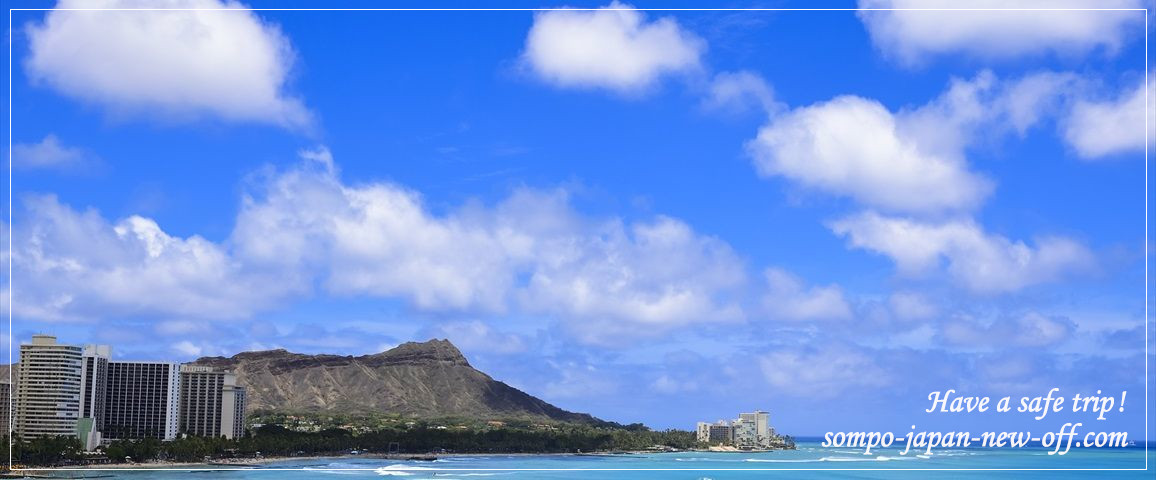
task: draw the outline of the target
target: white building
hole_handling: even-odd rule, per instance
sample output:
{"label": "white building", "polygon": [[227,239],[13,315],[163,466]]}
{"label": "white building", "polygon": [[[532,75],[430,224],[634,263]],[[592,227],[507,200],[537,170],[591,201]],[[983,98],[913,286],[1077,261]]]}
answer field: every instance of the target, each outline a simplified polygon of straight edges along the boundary
{"label": "white building", "polygon": [[222,393],[222,420],[220,430],[227,438],[238,438],[244,435],[244,425],[246,402],[246,388],[235,385],[235,377],[233,377],[233,383],[224,385]]}
{"label": "white building", "polygon": [[736,423],[742,422],[748,430],[745,434],[741,443],[739,441],[738,430],[736,426],[736,445],[741,447],[760,448],[767,448],[770,444],[772,436],[772,431],[769,420],[769,413],[757,409],[754,413],[741,413]]}
{"label": "white building", "polygon": [[734,446],[741,448],[748,449],[758,448],[757,435],[754,423],[740,418],[735,420],[732,424],[734,433]]}
{"label": "white building", "polygon": [[80,419],[77,428],[79,437],[87,450],[92,450],[102,442],[105,409],[107,369],[111,354],[111,347],[107,345],[84,345],[82,352],[83,374],[82,378]]}
{"label": "white building", "polygon": [[30,343],[20,345],[20,359],[17,373],[14,420],[15,433],[24,440],[55,436],[78,436],[85,442],[87,435],[81,436],[78,427],[80,423],[84,370],[84,349],[78,346],[57,344],[55,336],[35,335]]}

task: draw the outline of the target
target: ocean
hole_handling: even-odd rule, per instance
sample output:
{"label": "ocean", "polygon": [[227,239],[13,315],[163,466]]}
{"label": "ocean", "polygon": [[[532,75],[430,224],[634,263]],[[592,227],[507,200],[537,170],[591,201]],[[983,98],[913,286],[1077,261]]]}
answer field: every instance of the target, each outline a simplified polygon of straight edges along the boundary
{"label": "ocean", "polygon": [[[137,471],[80,471],[56,472],[56,476],[76,478],[118,478],[144,480],[167,478],[224,480],[233,479],[379,477],[386,476],[413,479],[551,479],[702,479],[813,478],[881,479],[890,478],[1048,478],[1122,478],[1153,479],[1152,471],[1095,471],[1089,469],[1143,469],[1145,465],[1145,448],[1075,449],[1063,456],[1049,455],[1045,448],[997,449],[971,448],[942,450],[930,455],[900,455],[899,449],[887,449],[865,455],[860,451],[843,448],[824,448],[817,442],[800,442],[798,450],[749,453],[685,452],[602,456],[560,455],[476,455],[444,456],[435,461],[403,461],[350,457],[276,461],[247,470]],[[918,469],[1083,469],[1070,471],[895,471]]]}

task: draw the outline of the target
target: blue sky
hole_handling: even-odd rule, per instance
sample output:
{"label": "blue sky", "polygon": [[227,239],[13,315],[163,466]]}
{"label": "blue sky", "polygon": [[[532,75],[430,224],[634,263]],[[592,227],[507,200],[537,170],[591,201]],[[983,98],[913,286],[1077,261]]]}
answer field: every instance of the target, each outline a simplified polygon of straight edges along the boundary
{"label": "blue sky", "polygon": [[[642,12],[614,3],[611,9],[566,12],[20,11],[12,14],[11,149],[13,212],[2,233],[13,245],[13,272],[3,286],[12,298],[14,344],[46,331],[70,343],[112,343],[115,357],[184,360],[272,347],[310,353],[368,354],[408,341],[450,337],[482,371],[565,408],[617,421],[683,428],[756,408],[769,409],[780,431],[802,435],[857,428],[1038,426],[1039,422],[995,415],[960,418],[924,414],[927,392],[951,387],[971,395],[1040,395],[1057,386],[1064,394],[1129,391],[1126,410],[1095,426],[1144,434],[1144,12],[971,12],[884,11]],[[188,0],[173,5],[213,9],[217,0]],[[905,2],[863,1],[860,7],[905,7]]]}

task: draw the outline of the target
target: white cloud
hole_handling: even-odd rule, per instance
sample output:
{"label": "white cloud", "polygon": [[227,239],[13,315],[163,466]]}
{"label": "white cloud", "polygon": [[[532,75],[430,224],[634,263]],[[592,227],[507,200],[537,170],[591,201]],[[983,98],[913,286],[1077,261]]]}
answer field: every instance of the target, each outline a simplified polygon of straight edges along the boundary
{"label": "white cloud", "polygon": [[[774,115],[746,147],[760,176],[782,177],[810,190],[852,199],[860,205],[889,212],[927,216],[964,213],[978,207],[994,191],[994,181],[968,168],[968,149],[993,146],[1008,135],[1024,136],[1032,129],[1054,118],[1066,140],[1086,159],[1144,148],[1144,90],[1142,84],[1113,100],[1093,100],[1096,82],[1071,72],[1040,71],[1009,79],[998,79],[989,71],[982,71],[970,79],[952,79],[946,91],[924,105],[890,110],[875,100],[847,95]],[[1156,137],[1156,121],[1149,122],[1150,140]]]}
{"label": "white cloud", "polygon": [[[493,209],[472,205],[446,216],[430,215],[414,193],[386,183],[349,187],[339,183],[329,163],[321,162],[323,170],[308,166],[268,177],[262,199],[247,198],[230,241],[220,245],[196,236],[180,238],[169,235],[150,219],[134,216],[112,223],[91,210],[79,213],[49,197],[30,197],[16,229],[14,265],[21,287],[13,305],[18,317],[52,321],[82,321],[129,315],[177,316],[185,320],[164,322],[159,328],[168,334],[197,328],[194,318],[245,318],[271,308],[291,295],[309,294],[313,284],[322,284],[330,294],[402,298],[420,310],[501,313],[510,309],[560,319],[584,340],[608,342],[614,334],[653,335],[688,323],[734,319],[736,307],[718,295],[742,280],[742,265],[722,242],[695,234],[679,221],[663,218],[626,227],[619,220],[584,220],[568,208],[564,194],[521,191]],[[476,322],[446,326],[448,333],[497,343],[504,352],[525,348],[520,337],[496,333]],[[12,231],[4,224],[4,237]]]}
{"label": "white cloud", "polygon": [[13,275],[21,285],[12,301],[15,315],[51,321],[90,320],[112,316],[166,314],[204,318],[240,318],[272,305],[277,299],[301,288],[281,279],[246,273],[222,247],[198,236],[179,238],[167,234],[151,219],[134,215],[112,224],[94,210],[79,212],[59,203],[54,196],[28,197],[21,213],[23,220],[15,230],[4,227],[5,238],[14,231]]}
{"label": "white cloud", "polygon": [[[873,11],[860,10],[858,15],[865,25],[874,44],[887,55],[905,64],[917,64],[935,55],[958,54],[989,60],[997,59],[1004,60],[1030,55],[1054,53],[1069,57],[1080,55],[1099,49],[1112,53],[1116,52],[1130,36],[1141,38],[1144,16],[1144,11],[931,11],[907,10]],[[1141,0],[1018,0],[970,0],[966,3],[947,0],[859,0],[859,9],[896,9],[971,8],[981,9],[1052,8],[1145,8]]]}
{"label": "white cloud", "polygon": [[201,356],[203,349],[189,341],[185,340],[172,344],[171,348],[181,355],[191,357]]}
{"label": "white cloud", "polygon": [[[344,185],[327,151],[301,152],[308,161],[297,167],[252,178],[252,192],[244,198],[230,239],[218,244],[197,236],[179,238],[166,233],[155,221],[137,215],[112,223],[93,210],[77,212],[49,197],[30,197],[18,223],[14,264],[21,286],[15,305],[18,316],[43,320],[96,320],[115,316],[156,315],[180,318],[164,327],[170,331],[190,328],[190,320],[248,318],[294,297],[310,295],[318,285],[329,295],[397,298],[424,312],[516,313],[557,321],[584,344],[623,344],[630,338],[660,335],[672,329],[694,324],[743,320],[738,293],[745,281],[745,265],[723,241],[699,234],[679,220],[661,216],[636,223],[580,215],[571,208],[566,193],[520,190],[493,207],[470,203],[445,214],[432,214],[416,192],[388,183]],[[517,351],[522,339],[487,330],[479,323],[446,325],[454,334],[503,343],[502,350]]]}
{"label": "white cloud", "polygon": [[799,278],[781,269],[769,268],[765,272],[768,289],[763,298],[763,305],[774,319],[793,321],[837,319],[849,319],[852,315],[851,310],[844,297],[841,289],[836,284],[823,287],[815,286],[807,288]]}
{"label": "white cloud", "polygon": [[[285,84],[295,58],[289,43],[276,26],[263,21],[237,1],[225,0],[171,0],[163,3],[128,0],[60,0],[58,8],[197,8],[209,10],[159,11],[50,10],[43,23],[26,27],[31,51],[24,66],[30,78],[78,99],[104,105],[117,114],[145,115],[155,113],[182,120],[212,115],[230,121],[247,121],[269,123],[292,128],[308,128],[311,115],[299,100],[286,94]],[[211,10],[228,7],[242,10]]]}
{"label": "white cloud", "polygon": [[626,226],[617,220],[602,223],[546,240],[537,254],[522,301],[529,309],[574,318],[567,326],[587,343],[604,344],[620,343],[629,338],[660,335],[672,328],[692,324],[739,321],[744,315],[740,307],[726,296],[745,281],[743,264],[729,247],[717,239],[696,234],[688,225],[675,219],[660,217],[654,221]]}
{"label": "white cloud", "polygon": [[872,357],[852,346],[831,344],[815,349],[801,349],[783,348],[759,358],[759,365],[765,378],[776,391],[794,395],[827,398],[833,397],[844,391],[862,388],[875,388],[888,385],[893,382],[892,377],[874,361]]}
{"label": "white cloud", "polygon": [[[1146,97],[1145,86],[1142,82],[1113,100],[1099,101],[1080,99],[1075,102],[1063,128],[1064,138],[1083,159],[1095,159],[1121,153],[1134,152],[1143,152],[1146,140],[1150,145],[1156,137],[1156,122],[1152,117],[1152,109],[1145,109]],[[1156,89],[1156,78],[1148,84],[1148,89]],[[1145,123],[1145,111],[1148,111],[1147,127]]]}
{"label": "white cloud", "polygon": [[886,217],[873,212],[866,212],[830,223],[830,227],[836,234],[847,237],[850,246],[869,250],[891,257],[901,273],[907,275],[921,275],[937,269],[945,259],[947,273],[958,283],[972,291],[983,293],[1012,292],[1033,285],[1054,281],[1069,274],[1091,270],[1095,264],[1092,253],[1080,243],[1071,239],[1057,236],[1036,238],[1035,247],[1000,236],[987,233],[972,220],[952,220],[936,222],[923,222],[906,218]]}
{"label": "white cloud", "polygon": [[73,172],[91,167],[96,161],[95,157],[81,149],[64,145],[56,135],[48,134],[40,142],[29,144],[20,143],[12,145],[12,167],[19,169],[49,169],[67,172]]}
{"label": "white cloud", "polygon": [[978,96],[991,89],[994,79],[988,72],[971,81],[954,81],[950,89],[934,101],[917,109],[893,113],[877,101],[849,95],[837,97],[829,101],[795,109],[773,118],[748,145],[758,172],[764,176],[783,176],[804,186],[831,194],[850,197],[861,203],[879,208],[911,212],[928,212],[974,208],[992,191],[992,182],[980,175],[969,171],[963,153],[972,132],[985,118],[985,106]]}
{"label": "white cloud", "polygon": [[320,275],[329,291],[335,294],[403,297],[424,310],[472,310],[502,311],[505,307],[507,293],[513,286],[513,268],[520,245],[532,240],[512,229],[488,229],[484,218],[463,214],[438,218],[427,211],[419,194],[396,185],[381,183],[352,187],[342,184],[324,162],[322,171],[308,166],[278,174],[258,186],[260,191],[245,197],[232,238],[240,256],[252,264],[294,275]]}
{"label": "white cloud", "polygon": [[711,109],[722,109],[736,111],[743,111],[752,106],[757,106],[763,111],[769,113],[777,112],[784,107],[775,100],[773,88],[758,74],[747,71],[723,72],[716,75],[709,85],[709,89],[703,101],[704,106]]}
{"label": "white cloud", "polygon": [[999,98],[989,108],[998,115],[1002,115],[1005,121],[1021,136],[1030,128],[1049,116],[1061,114],[1060,107],[1074,95],[1086,88],[1085,82],[1081,77],[1069,72],[1037,72],[1008,83]]}
{"label": "white cloud", "polygon": [[628,93],[638,92],[654,85],[662,75],[699,69],[699,57],[705,49],[705,42],[684,30],[671,17],[648,21],[644,14],[625,4],[614,2],[607,7],[594,11],[547,11],[536,14],[534,23],[527,37],[522,60],[537,75],[547,81],[563,87],[598,87]]}
{"label": "white cloud", "polygon": [[744,264],[723,241],[698,234],[682,221],[666,217],[629,224],[615,218],[590,218],[578,214],[569,205],[565,191],[546,192],[523,189],[493,207],[471,204],[442,215],[432,214],[417,193],[392,184],[374,183],[355,186],[344,185],[328,162],[321,162],[322,169],[310,165],[271,176],[244,200],[231,241],[239,256],[254,268],[279,272],[287,279],[316,274],[331,294],[403,298],[425,311],[521,312],[561,319],[568,330],[586,343],[615,343],[624,338],[662,334],[672,328],[698,323],[741,320],[743,314],[733,294],[745,280]]}

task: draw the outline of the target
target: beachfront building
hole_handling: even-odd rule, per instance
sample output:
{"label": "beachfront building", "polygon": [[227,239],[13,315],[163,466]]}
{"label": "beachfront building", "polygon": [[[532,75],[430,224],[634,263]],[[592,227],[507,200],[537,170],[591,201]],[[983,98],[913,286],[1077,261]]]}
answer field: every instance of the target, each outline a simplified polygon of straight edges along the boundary
{"label": "beachfront building", "polygon": [[180,369],[179,430],[181,434],[198,436],[236,438],[243,433],[245,399],[245,389],[236,384],[236,376],[230,372],[220,371],[210,366],[182,365]]}
{"label": "beachfront building", "polygon": [[742,449],[763,449],[770,448],[774,443],[776,438],[773,427],[770,427],[769,412],[756,410],[750,413],[741,413],[737,419],[729,422],[721,420],[715,423],[699,422],[696,428],[697,441],[713,446],[723,445],[732,446]]}
{"label": "beachfront building", "polygon": [[77,435],[78,422],[80,418],[84,352],[82,347],[58,344],[55,336],[43,335],[34,335],[31,342],[20,345],[20,360],[17,366],[14,421],[16,435],[25,440],[43,437]]}
{"label": "beachfront building", "polygon": [[81,409],[80,418],[86,418],[91,419],[93,431],[103,431],[107,381],[107,371],[112,349],[107,345],[85,345],[82,350],[83,372],[81,388]]}
{"label": "beachfront building", "polygon": [[697,441],[712,445],[732,445],[734,442],[734,430],[728,421],[720,420],[714,423],[699,422],[697,426]]}
{"label": "beachfront building", "polygon": [[24,439],[31,439],[54,436],[77,436],[86,450],[93,450],[101,441],[101,423],[103,419],[105,394],[105,372],[109,358],[110,348],[106,345],[78,346],[59,344],[54,336],[34,335],[31,342],[20,345],[20,361],[17,365],[14,409],[11,416],[5,415],[6,424],[9,417],[15,434]]}
{"label": "beachfront building", "polygon": [[229,438],[238,438],[244,435],[244,429],[246,401],[246,388],[234,384],[232,385],[225,385],[223,389],[222,398],[222,431]]}
{"label": "beachfront building", "polygon": [[765,448],[769,447],[771,439],[771,429],[769,423],[769,413],[757,410],[755,412],[749,413],[741,413],[738,419],[734,422],[735,436],[735,445],[741,448]]}
{"label": "beachfront building", "polygon": [[107,370],[111,354],[111,347],[107,345],[85,345],[82,350],[81,409],[77,429],[77,434],[87,450],[92,450],[102,442],[102,437],[105,406]]}
{"label": "beachfront building", "polygon": [[114,361],[108,363],[107,372],[105,407],[102,432],[105,439],[129,439],[152,438],[163,440],[171,440],[177,437],[179,424],[180,364],[172,362]]}
{"label": "beachfront building", "polygon": [[[59,344],[52,335],[34,335],[31,342],[20,345],[20,361],[13,366],[15,385],[0,384],[0,432],[7,432],[9,423],[16,435],[25,440],[61,435],[76,436],[88,451],[112,439],[154,438],[171,441],[181,434],[233,438],[240,437],[244,431],[246,390],[237,384],[234,374],[207,367],[167,362],[111,361],[111,347],[104,345],[79,346]],[[6,411],[9,404],[3,395],[11,395],[13,408],[10,416]]]}

